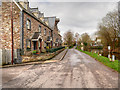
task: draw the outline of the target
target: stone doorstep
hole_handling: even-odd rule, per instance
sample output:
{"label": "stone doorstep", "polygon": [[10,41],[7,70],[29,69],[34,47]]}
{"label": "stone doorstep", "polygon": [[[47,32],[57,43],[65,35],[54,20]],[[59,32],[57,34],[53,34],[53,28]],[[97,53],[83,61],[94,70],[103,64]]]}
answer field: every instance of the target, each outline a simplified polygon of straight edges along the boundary
{"label": "stone doorstep", "polygon": [[[0,66],[0,68],[5,68],[14,67],[21,66],[30,65],[43,64],[48,63],[52,63],[60,61],[61,60],[54,60],[50,59],[52,60],[39,61],[32,62],[34,61],[30,62],[26,63],[28,62],[25,63],[17,64],[10,65]],[[56,54],[57,56],[60,52],[64,51],[66,49],[63,50],[63,49],[57,54]],[[66,52],[62,57],[64,57],[68,50]]]}

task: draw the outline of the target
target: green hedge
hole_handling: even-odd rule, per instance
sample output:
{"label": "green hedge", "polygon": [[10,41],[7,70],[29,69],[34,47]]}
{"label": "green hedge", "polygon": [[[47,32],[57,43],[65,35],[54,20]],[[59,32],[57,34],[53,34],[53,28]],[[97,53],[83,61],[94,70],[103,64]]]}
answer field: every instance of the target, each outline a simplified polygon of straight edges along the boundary
{"label": "green hedge", "polygon": [[120,66],[120,61],[118,60],[113,61],[115,62],[109,61],[109,58],[102,56],[98,56],[98,54],[90,52],[79,50],[81,49],[77,49],[80,51],[86,54],[87,54],[92,57],[99,61],[105,65],[119,72],[120,74],[120,68],[119,64]]}
{"label": "green hedge", "polygon": [[92,46],[89,48],[94,49],[103,49],[103,46]]}
{"label": "green hedge", "polygon": [[57,47],[59,48],[54,48],[48,49],[45,51],[52,53],[64,48],[66,47]]}
{"label": "green hedge", "polygon": [[74,47],[72,44],[71,46],[69,46],[70,49]]}

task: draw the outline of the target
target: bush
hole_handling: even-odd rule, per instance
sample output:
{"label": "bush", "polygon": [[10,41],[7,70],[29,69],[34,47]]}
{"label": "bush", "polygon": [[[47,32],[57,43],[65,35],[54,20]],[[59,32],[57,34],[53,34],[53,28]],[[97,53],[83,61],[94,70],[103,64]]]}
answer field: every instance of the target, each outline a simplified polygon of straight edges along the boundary
{"label": "bush", "polygon": [[52,53],[64,48],[66,47],[59,47],[57,48],[52,48],[47,50],[47,52],[48,52]]}
{"label": "bush", "polygon": [[68,47],[70,48],[69,49],[73,48],[73,45],[72,45]]}
{"label": "bush", "polygon": [[92,46],[89,48],[94,49],[103,49],[103,46]]}
{"label": "bush", "polygon": [[34,54],[36,54],[38,52],[35,50],[31,52]]}
{"label": "bush", "polygon": [[46,49],[49,49],[49,46],[46,46]]}

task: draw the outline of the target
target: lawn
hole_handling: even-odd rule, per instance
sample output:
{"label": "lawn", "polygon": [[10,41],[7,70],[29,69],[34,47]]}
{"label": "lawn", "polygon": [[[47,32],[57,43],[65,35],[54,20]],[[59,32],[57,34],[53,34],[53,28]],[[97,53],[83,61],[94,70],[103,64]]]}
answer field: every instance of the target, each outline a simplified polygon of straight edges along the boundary
{"label": "lawn", "polygon": [[115,62],[109,61],[109,58],[102,56],[98,56],[98,54],[86,51],[83,51],[79,49],[76,49],[84,53],[89,55],[90,56],[94,58],[105,65],[115,70],[116,72],[117,70],[120,74],[120,61],[118,60],[113,61]]}

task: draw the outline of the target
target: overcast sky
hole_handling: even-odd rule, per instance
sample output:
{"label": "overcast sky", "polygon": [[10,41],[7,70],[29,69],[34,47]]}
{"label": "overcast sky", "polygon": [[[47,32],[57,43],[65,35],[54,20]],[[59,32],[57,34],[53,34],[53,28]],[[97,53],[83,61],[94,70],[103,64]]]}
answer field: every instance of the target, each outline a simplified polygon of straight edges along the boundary
{"label": "overcast sky", "polygon": [[98,24],[101,20],[109,11],[114,11],[112,10],[117,9],[117,2],[54,2],[55,1],[51,2],[49,2],[49,0],[46,1],[48,2],[30,2],[30,7],[38,7],[40,11],[44,13],[45,16],[55,16],[59,18],[60,18],[60,22],[58,23],[58,27],[62,35],[65,33],[63,32],[65,32],[70,29],[70,30],[74,32],[74,33],[77,32],[80,34],[84,33],[85,32],[89,33],[91,36],[96,30],[97,32],[97,26]]}

